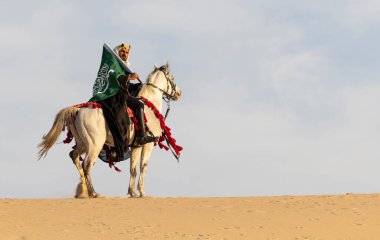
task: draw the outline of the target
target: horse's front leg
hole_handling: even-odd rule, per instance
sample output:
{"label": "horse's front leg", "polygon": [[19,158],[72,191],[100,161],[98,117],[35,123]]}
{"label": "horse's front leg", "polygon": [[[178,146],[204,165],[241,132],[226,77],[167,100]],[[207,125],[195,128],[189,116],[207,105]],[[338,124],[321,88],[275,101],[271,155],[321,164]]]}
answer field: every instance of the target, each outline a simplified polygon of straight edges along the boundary
{"label": "horse's front leg", "polygon": [[132,148],[130,162],[130,180],[129,184],[128,193],[131,197],[137,197],[137,195],[134,189],[135,189],[135,181],[137,174],[137,165],[140,160],[142,147],[135,147],[137,148]]}
{"label": "horse's front leg", "polygon": [[145,144],[142,149],[142,153],[140,165],[140,173],[138,185],[138,189],[140,193],[140,197],[145,197],[146,195],[144,191],[144,181],[149,159],[151,155],[154,145],[154,143],[147,143],[149,144]]}

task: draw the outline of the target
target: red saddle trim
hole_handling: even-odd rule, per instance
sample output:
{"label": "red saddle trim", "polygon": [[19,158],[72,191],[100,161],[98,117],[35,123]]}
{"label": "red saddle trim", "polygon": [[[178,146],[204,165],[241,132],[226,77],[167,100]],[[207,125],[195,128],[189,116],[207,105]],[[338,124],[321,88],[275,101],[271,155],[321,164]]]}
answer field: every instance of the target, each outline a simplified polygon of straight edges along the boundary
{"label": "red saddle trim", "polygon": [[88,107],[90,106],[95,109],[98,108],[102,108],[102,107],[101,103],[96,102],[94,101],[90,101],[92,102],[87,102],[75,105],[74,105],[71,107],[80,108]]}
{"label": "red saddle trim", "polygon": [[132,118],[135,116],[133,110],[127,106],[125,106],[125,110],[127,111],[129,117]]}
{"label": "red saddle trim", "polygon": [[[71,107],[78,108],[85,108],[92,107],[93,109],[100,108],[101,110],[102,106],[101,103],[93,101],[89,102],[87,102],[79,104],[74,105]],[[134,113],[132,109],[126,106],[125,109],[127,112],[129,117],[133,118],[134,117]]]}

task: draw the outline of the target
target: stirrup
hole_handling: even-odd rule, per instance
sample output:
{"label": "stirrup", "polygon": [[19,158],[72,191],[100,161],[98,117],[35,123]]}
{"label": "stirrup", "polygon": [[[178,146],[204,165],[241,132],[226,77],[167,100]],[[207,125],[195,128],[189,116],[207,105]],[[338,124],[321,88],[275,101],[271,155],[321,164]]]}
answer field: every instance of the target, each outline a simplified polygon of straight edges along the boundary
{"label": "stirrup", "polygon": [[140,137],[137,140],[137,144],[142,145],[146,144],[147,143],[153,142],[157,140],[157,138],[150,136],[144,135]]}

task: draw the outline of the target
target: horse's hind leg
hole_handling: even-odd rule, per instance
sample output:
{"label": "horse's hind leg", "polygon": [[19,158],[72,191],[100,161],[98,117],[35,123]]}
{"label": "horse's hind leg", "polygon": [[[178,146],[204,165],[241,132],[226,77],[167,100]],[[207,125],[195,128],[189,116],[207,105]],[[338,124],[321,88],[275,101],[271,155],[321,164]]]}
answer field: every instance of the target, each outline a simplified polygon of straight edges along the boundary
{"label": "horse's hind leg", "polygon": [[77,132],[83,142],[83,145],[86,146],[86,155],[82,165],[84,171],[84,175],[89,195],[89,197],[97,197],[100,195],[95,192],[92,182],[91,175],[91,171],[94,164],[106,140],[106,126],[104,118],[100,110],[98,111],[91,109],[82,108],[78,113],[77,117],[74,124],[77,130]]}
{"label": "horse's hind leg", "polygon": [[94,188],[92,183],[91,174],[92,168],[96,160],[97,159],[103,145],[99,146],[101,147],[94,145],[90,145],[87,153],[83,163],[84,167],[84,174],[86,181],[87,186],[89,194],[89,197],[94,198],[102,196],[96,192]]}
{"label": "horse's hind leg", "polygon": [[81,164],[80,163],[80,156],[86,152],[86,150],[84,144],[81,140],[76,131],[74,127],[70,127],[71,131],[76,141],[76,147],[71,151],[69,155],[77,169],[79,173],[80,177],[80,181],[77,186],[75,198],[88,198],[88,190],[86,184],[86,182],[83,169]]}
{"label": "horse's hind leg", "polygon": [[80,181],[77,186],[75,198],[87,198],[89,197],[88,193],[88,189],[87,189],[85,177],[83,169],[80,163],[80,156],[86,151],[81,151],[80,153],[75,150],[74,150],[70,152],[70,157],[72,158],[73,162],[77,169],[80,175]]}

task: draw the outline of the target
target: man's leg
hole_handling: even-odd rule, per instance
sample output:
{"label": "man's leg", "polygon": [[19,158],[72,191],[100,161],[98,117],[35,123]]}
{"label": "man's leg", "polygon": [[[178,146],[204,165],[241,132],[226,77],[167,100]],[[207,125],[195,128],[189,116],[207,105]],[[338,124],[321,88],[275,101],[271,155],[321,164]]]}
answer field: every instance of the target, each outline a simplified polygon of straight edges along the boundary
{"label": "man's leg", "polygon": [[113,104],[114,104],[110,98],[99,102],[102,104],[102,108],[103,112],[105,118],[109,129],[112,135],[114,142],[115,151],[117,155],[117,159],[119,160],[123,160],[124,156],[124,140],[119,127],[117,123],[116,117],[116,113],[117,109],[113,109]]}
{"label": "man's leg", "polygon": [[137,136],[138,137],[137,142],[138,144],[142,145],[146,143],[155,141],[156,139],[155,137],[149,136],[146,133],[146,127],[144,117],[144,102],[138,98],[132,97],[133,96],[128,96],[127,101],[127,105],[135,109],[136,113],[136,118],[137,116],[139,130]]}

